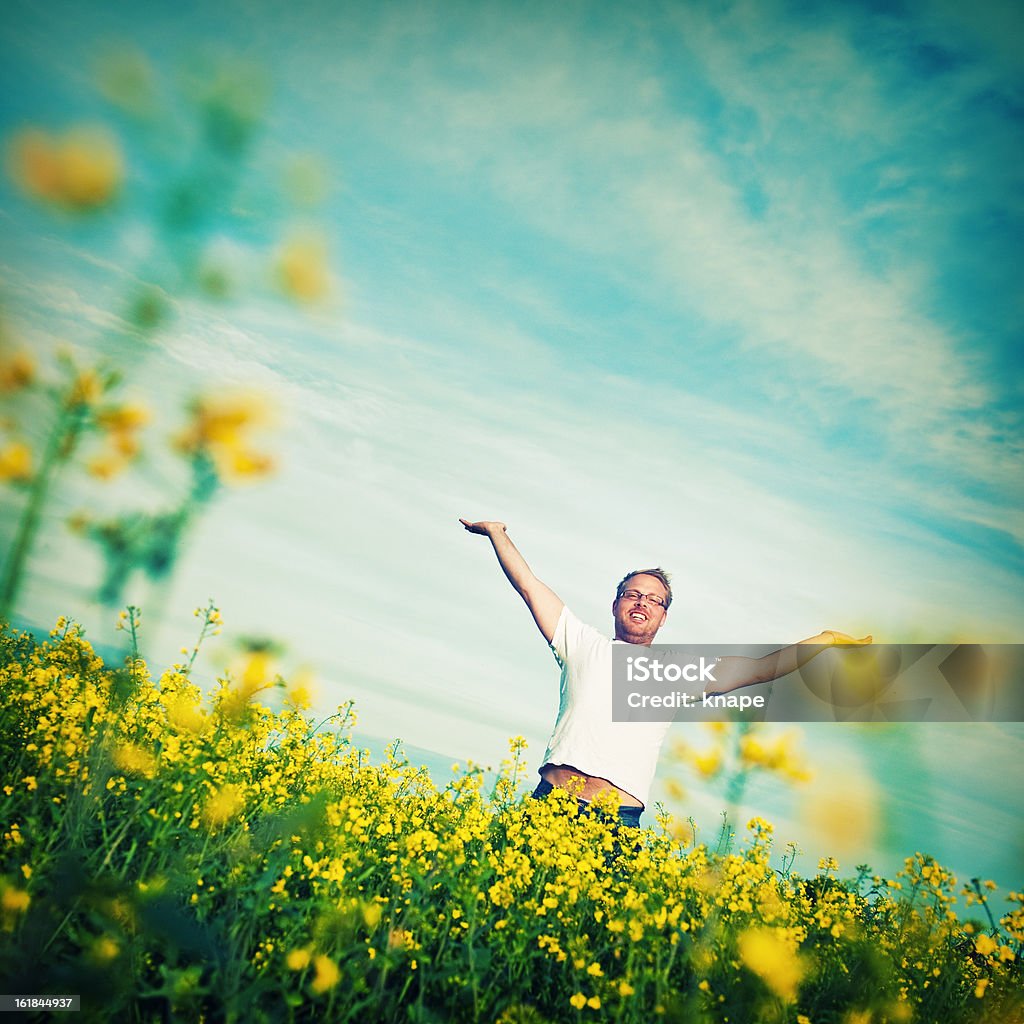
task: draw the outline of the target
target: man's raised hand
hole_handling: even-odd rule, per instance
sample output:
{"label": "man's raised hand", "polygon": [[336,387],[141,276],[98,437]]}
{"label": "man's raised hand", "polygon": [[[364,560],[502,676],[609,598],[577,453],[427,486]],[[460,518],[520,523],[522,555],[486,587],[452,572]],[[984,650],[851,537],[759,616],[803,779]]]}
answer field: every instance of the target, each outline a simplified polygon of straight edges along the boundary
{"label": "man's raised hand", "polygon": [[855,638],[836,630],[827,629],[823,631],[823,635],[829,637],[832,644],[838,646],[859,646],[871,644],[873,641],[873,636],[869,635],[862,638]]}
{"label": "man's raised hand", "polygon": [[461,517],[459,520],[468,532],[490,537],[496,533],[506,531],[506,524],[496,521],[489,521],[471,522]]}

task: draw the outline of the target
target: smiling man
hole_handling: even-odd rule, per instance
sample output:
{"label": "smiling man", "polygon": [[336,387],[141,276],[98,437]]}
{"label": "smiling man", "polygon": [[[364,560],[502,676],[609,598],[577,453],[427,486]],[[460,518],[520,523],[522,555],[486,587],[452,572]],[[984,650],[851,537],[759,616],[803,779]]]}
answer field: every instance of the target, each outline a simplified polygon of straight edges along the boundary
{"label": "smiling man", "polygon": [[[620,823],[636,828],[648,799],[661,745],[670,722],[614,722],[611,710],[612,648],[617,643],[650,646],[664,623],[673,598],[668,574],[659,568],[632,570],[619,582],[611,608],[615,626],[613,639],[579,620],[552,589],[536,577],[509,537],[504,522],[459,520],[468,532],[488,537],[505,575],[526,604],[561,668],[559,713],[539,773],[542,779],[533,796],[542,797],[556,787],[572,789],[584,807],[600,793],[611,790],[618,794]],[[871,636],[858,640],[837,631],[826,631],[761,658],[726,657],[716,665],[714,686],[708,690],[720,693],[786,676],[828,646],[871,643]]]}

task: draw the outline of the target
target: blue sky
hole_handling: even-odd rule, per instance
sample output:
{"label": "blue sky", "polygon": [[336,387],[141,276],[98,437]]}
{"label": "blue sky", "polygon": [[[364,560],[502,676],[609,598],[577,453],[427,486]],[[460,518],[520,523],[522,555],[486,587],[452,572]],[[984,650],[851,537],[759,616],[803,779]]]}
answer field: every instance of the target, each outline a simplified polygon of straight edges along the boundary
{"label": "blue sky", "polygon": [[[275,397],[282,419],[272,441],[282,469],[274,480],[226,495],[201,524],[176,574],[160,644],[173,653],[190,627],[191,609],[212,594],[237,632],[274,635],[319,672],[323,708],[354,695],[366,733],[400,737],[452,759],[496,762],[508,736],[523,732],[539,757],[556,708],[555,666],[481,540],[462,534],[457,517],[502,518],[536,570],[586,620],[606,626],[612,585],[628,566],[659,563],[675,573],[677,594],[665,640],[783,643],[831,626],[891,641],[1022,640],[1021,287],[1024,14],[1012,3],[716,4],[276,4],[263,1],[214,5],[13,4],[2,31],[3,130],[103,122],[121,139],[129,174],[118,205],[86,222],[53,217],[4,184],[0,190],[2,297],[12,329],[42,351],[58,336],[87,354],[116,336],[126,288],[159,258],[152,217],[157,197],[186,165],[193,132],[179,84],[200,53],[229,53],[254,65],[270,88],[264,123],[230,203],[217,211],[205,244],[253,285],[227,305],[178,296],[175,321],[156,348],[134,353],[126,389],[156,407],[155,443],[195,389],[253,386]],[[944,789],[942,750],[964,752],[949,822],[919,819],[961,856],[979,816],[998,821],[1003,866],[1021,861],[1020,807],[1008,811],[993,797],[1008,767],[1021,768],[1024,734],[995,730],[1006,756],[991,764],[992,730],[936,730],[908,741],[900,799],[923,815]],[[67,610],[97,624],[106,614],[88,600],[97,556],[54,525],[35,559],[22,613],[43,623]],[[270,293],[259,269],[288,228],[311,224],[330,242],[333,299],[298,311]],[[150,64],[163,114],[147,129],[116,114],[93,86],[98,59],[133,50]],[[54,513],[160,503],[167,473],[152,465],[106,490],[71,474],[55,499]],[[324,203],[303,211],[282,199],[282,171],[299,155],[314,154],[329,183]],[[873,741],[828,735],[806,742],[872,775]],[[713,819],[716,796],[693,797]]]}

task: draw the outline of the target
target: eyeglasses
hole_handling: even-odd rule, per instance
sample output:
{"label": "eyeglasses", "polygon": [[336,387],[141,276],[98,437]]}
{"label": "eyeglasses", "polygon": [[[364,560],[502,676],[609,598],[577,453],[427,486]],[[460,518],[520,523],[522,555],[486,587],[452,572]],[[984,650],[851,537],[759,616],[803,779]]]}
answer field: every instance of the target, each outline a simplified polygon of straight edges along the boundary
{"label": "eyeglasses", "polygon": [[665,600],[654,594],[645,594],[635,590],[630,589],[621,592],[619,597],[631,601],[645,601],[657,607],[666,608]]}

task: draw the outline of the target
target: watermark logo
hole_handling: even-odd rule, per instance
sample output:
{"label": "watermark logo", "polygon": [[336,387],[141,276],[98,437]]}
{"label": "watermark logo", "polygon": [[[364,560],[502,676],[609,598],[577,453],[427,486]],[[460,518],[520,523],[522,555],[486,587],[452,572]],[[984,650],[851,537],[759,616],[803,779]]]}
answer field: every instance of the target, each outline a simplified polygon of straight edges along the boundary
{"label": "watermark logo", "polygon": [[[865,722],[954,721],[1024,721],[1024,645],[924,644],[878,644],[861,647],[806,648],[800,652],[804,664],[782,676],[785,663],[777,660],[779,648],[753,645],[654,645],[642,648],[626,645],[613,646],[612,711],[614,721],[729,720],[739,717],[778,722],[845,721]],[[771,681],[750,683],[760,677]]]}

